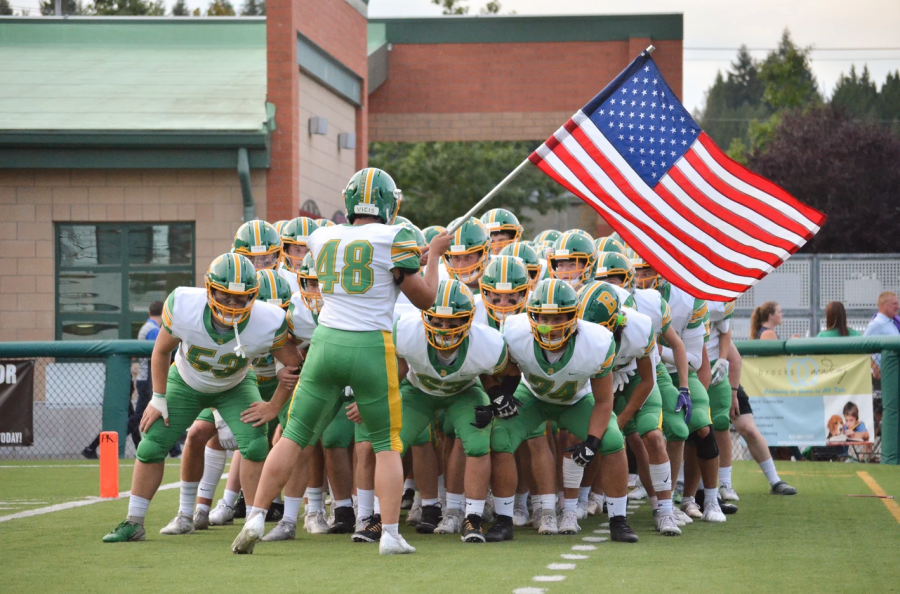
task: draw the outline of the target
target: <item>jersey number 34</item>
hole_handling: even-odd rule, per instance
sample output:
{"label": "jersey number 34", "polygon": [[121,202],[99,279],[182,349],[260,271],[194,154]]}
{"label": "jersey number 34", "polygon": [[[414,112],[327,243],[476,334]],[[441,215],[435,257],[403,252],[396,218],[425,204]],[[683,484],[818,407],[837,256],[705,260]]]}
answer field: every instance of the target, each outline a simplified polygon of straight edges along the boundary
{"label": "jersey number 34", "polygon": [[338,273],[336,269],[337,258],[336,253],[341,240],[330,240],[325,243],[316,260],[316,269],[318,281],[323,293],[333,293],[335,283],[339,283],[345,292],[349,294],[364,294],[373,286],[374,272],[370,265],[373,259],[373,247],[368,241],[358,240],[348,243],[344,249],[342,258],[344,265]]}

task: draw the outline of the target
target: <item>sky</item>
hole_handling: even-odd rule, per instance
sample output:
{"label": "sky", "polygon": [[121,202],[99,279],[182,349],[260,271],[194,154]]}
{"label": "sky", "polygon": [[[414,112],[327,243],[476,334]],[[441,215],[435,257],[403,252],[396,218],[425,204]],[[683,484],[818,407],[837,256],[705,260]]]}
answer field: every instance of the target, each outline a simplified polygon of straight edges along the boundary
{"label": "sky", "polygon": [[[703,106],[706,92],[715,79],[717,71],[727,69],[741,43],[753,48],[775,48],[784,28],[789,28],[796,44],[813,47],[813,69],[822,92],[829,97],[841,73],[847,72],[854,63],[859,72],[866,63],[873,78],[880,86],[888,72],[900,69],[900,0],[855,0],[851,3],[841,0],[677,0],[643,0],[639,3],[604,0],[501,0],[503,13],[515,12],[524,15],[554,15],[648,13],[684,13],[684,104],[692,112]],[[440,9],[427,0],[369,0],[369,17],[440,16]],[[9,0],[16,9],[29,8],[37,15],[38,0]],[[465,0],[473,15],[488,0]],[[189,7],[206,7],[210,0],[187,0]],[[859,51],[827,51],[814,48],[859,48]],[[688,48],[729,48],[723,51],[708,51]],[[765,57],[766,51],[754,51],[753,56]],[[599,91],[608,81],[597,83]],[[170,7],[176,0],[165,0]],[[231,0],[238,7],[242,0]]]}

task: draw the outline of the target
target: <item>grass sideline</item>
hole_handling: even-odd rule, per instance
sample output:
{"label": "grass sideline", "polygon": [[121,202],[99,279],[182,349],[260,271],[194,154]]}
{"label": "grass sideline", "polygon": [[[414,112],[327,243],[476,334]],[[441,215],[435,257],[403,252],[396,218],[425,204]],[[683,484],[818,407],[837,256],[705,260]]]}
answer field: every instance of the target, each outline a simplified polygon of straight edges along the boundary
{"label": "grass sideline", "polygon": [[[233,587],[261,592],[371,593],[373,584],[397,594],[430,592],[511,593],[518,588],[544,588],[549,594],[571,592],[665,592],[692,589],[705,592],[831,592],[855,590],[886,592],[899,589],[896,551],[900,551],[900,525],[880,499],[845,496],[872,492],[856,472],[867,472],[887,493],[900,495],[900,468],[874,465],[814,463],[778,463],[782,477],[800,490],[795,497],[769,496],[765,480],[754,463],[735,463],[734,480],[741,497],[740,512],[723,525],[693,524],[680,539],[666,539],[653,532],[650,507],[646,502],[629,518],[642,540],[637,545],[601,542],[593,552],[572,551],[572,546],[588,544],[581,539],[592,535],[607,518],[588,518],[577,536],[540,537],[530,528],[517,530],[515,542],[490,545],[466,545],[456,536],[422,536],[405,526],[400,529],[419,552],[412,556],[380,558],[375,546],[350,543],[348,536],[312,536],[302,533],[295,542],[260,544],[253,556],[233,556],[228,548],[240,525],[220,528],[183,537],[164,537],[157,533],[177,512],[178,489],[160,492],[149,509],[147,542],[109,546],[99,540],[125,516],[127,500],[111,501],[0,523],[0,589],[6,594],[22,592],[185,592]],[[97,495],[99,470],[82,462],[0,462],[0,508],[0,516]],[[544,584],[532,582],[535,575],[566,575],[565,581]],[[169,461],[163,484],[178,481],[178,466]],[[121,490],[130,488],[130,466],[120,466]],[[568,561],[559,556],[573,552],[589,556],[586,560]],[[572,570],[549,570],[548,564],[576,563]]]}

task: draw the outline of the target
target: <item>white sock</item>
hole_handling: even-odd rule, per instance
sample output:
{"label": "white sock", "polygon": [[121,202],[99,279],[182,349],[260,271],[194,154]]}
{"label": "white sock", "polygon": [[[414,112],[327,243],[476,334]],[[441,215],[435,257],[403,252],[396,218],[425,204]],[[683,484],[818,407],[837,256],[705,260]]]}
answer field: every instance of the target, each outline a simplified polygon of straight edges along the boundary
{"label": "white sock", "polygon": [[563,490],[557,492],[557,502],[561,502],[564,501],[565,495]]}
{"label": "white sock", "polygon": [[482,516],[484,509],[485,504],[485,500],[479,500],[467,499],[466,504],[466,516],[473,515]]}
{"label": "white sock", "polygon": [[334,509],[344,507],[352,507],[352,499],[347,499],[337,500],[333,498],[332,500],[333,502],[332,506]]}
{"label": "white sock", "polygon": [[564,498],[564,510],[574,512],[577,510],[578,499]]}
{"label": "white sock", "polygon": [[714,488],[704,488],[704,493],[705,497],[704,502],[704,506],[706,506],[713,502],[717,503],[718,499],[718,492],[717,488],[713,487]]}
{"label": "white sock", "polygon": [[199,502],[196,506],[197,511],[198,510],[204,511],[207,513],[211,512],[210,511],[210,506],[205,504],[199,504]]}
{"label": "white sock", "polygon": [[555,510],[556,505],[557,501],[557,495],[553,493],[549,494],[543,494],[538,496],[541,502],[541,506],[543,510]]}
{"label": "white sock", "polygon": [[515,508],[523,508],[523,509],[527,508],[527,501],[529,494],[528,490],[522,494],[516,493],[514,497],[514,504]]}
{"label": "white sock", "polygon": [[759,463],[759,467],[764,474],[771,485],[775,485],[777,483],[781,480],[777,472],[773,459],[769,457],[769,459],[763,462]]}
{"label": "white sock", "polygon": [[657,496],[650,496],[649,499],[653,510],[657,510],[659,507],[659,500]]}
{"label": "white sock", "polygon": [[398,530],[399,524],[395,523],[396,524],[383,524],[382,527],[384,532],[394,537],[399,537],[399,532]]}
{"label": "white sock", "polygon": [[380,515],[381,514],[380,501],[379,499],[376,495],[374,498],[374,514],[376,514]]}
{"label": "white sock", "polygon": [[129,499],[128,514],[128,519],[131,521],[143,524],[143,521],[150,504],[150,500],[132,494]]}
{"label": "white sock", "polygon": [[196,502],[199,482],[189,482],[181,481],[180,494],[180,504],[179,513],[192,517],[193,515]]}
{"label": "white sock", "polygon": [[252,516],[254,511],[259,509],[253,506],[247,506],[246,511],[246,516],[248,519]]}
{"label": "white sock", "polygon": [[684,482],[684,463],[682,463],[679,471],[679,475],[677,481],[678,482],[683,484]]}
{"label": "white sock", "polygon": [[223,450],[216,450],[207,446],[205,449],[204,460],[204,469],[202,477],[199,483],[198,496],[203,499],[213,500],[215,491],[223,473],[226,460],[226,452]]}
{"label": "white sock", "polygon": [[323,488],[319,487],[320,488],[307,488],[305,495],[308,501],[307,510],[307,514],[309,514],[324,511],[324,507]]}
{"label": "white sock", "polygon": [[674,513],[673,503],[672,499],[665,499],[659,501],[659,513],[665,515],[670,515]]}
{"label": "white sock", "polygon": [[439,503],[439,499],[437,498],[433,498],[435,499],[422,499],[420,504],[424,507],[437,505]]}
{"label": "white sock", "polygon": [[587,486],[588,487],[579,487],[579,493],[578,502],[581,504],[586,504],[588,501],[590,495],[591,487]]}
{"label": "white sock", "polygon": [[518,494],[514,497],[507,497],[503,498],[494,496],[494,501],[495,511],[498,516],[503,516],[512,517],[514,512],[514,505],[517,504]]}
{"label": "white sock", "polygon": [[461,511],[463,508],[463,495],[448,492],[446,496],[447,500],[447,511],[456,510]]}
{"label": "white sock", "polygon": [[413,479],[405,479],[403,488],[404,492],[409,489],[411,489],[415,490],[416,486],[415,480]]}
{"label": "white sock", "polygon": [[609,497],[606,498],[608,514],[610,518],[618,516],[626,516],[627,504],[627,496],[617,498]]}
{"label": "white sock", "polygon": [[416,504],[421,505],[423,500],[420,492],[419,491],[415,491],[414,499],[413,503],[414,507]]}
{"label": "white sock", "polygon": [[731,486],[732,482],[732,466],[724,467],[720,466],[718,470],[718,476],[720,485]]}
{"label": "white sock", "polygon": [[651,481],[651,485],[654,491],[658,493],[663,491],[667,491],[671,490],[671,470],[669,461],[661,464],[649,464],[649,470]]}
{"label": "white sock", "polygon": [[357,488],[357,493],[358,515],[361,520],[372,516],[374,512],[374,498],[375,500],[374,490],[366,490]]}
{"label": "white sock", "polygon": [[283,518],[288,521],[296,524],[299,514],[303,499],[302,497],[294,497],[284,496],[284,506]]}
{"label": "white sock", "polygon": [[239,497],[239,492],[232,491],[227,489],[225,489],[223,496],[226,505],[233,508],[235,504]]}
{"label": "white sock", "polygon": [[444,475],[438,475],[438,499],[446,499],[447,494],[444,482]]}
{"label": "white sock", "polygon": [[268,509],[264,509],[257,507],[248,506],[246,520],[248,521],[252,519],[256,516],[260,514],[264,516],[267,515]]}

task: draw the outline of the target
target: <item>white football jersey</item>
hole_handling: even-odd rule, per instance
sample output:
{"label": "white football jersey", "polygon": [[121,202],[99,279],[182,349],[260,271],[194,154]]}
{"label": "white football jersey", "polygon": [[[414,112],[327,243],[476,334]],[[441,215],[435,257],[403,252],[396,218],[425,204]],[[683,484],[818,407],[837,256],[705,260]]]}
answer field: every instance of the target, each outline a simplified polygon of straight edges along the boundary
{"label": "white football jersey", "polygon": [[483,300],[483,296],[478,290],[473,290],[474,303],[475,309],[475,314],[473,319],[474,323],[490,326],[490,320],[485,306]]}
{"label": "white football jersey", "polygon": [[294,293],[291,298],[291,302],[288,308],[287,315],[288,330],[295,338],[299,344],[300,348],[304,348],[308,347],[317,325],[317,320],[313,313],[306,305],[300,293]]}
{"label": "white football jersey", "polygon": [[[691,368],[698,369],[702,358],[702,350],[704,346],[703,336],[705,335],[704,319],[707,312],[707,302],[701,299],[697,299],[670,283],[666,283],[659,291],[670,307],[672,321],[671,325],[685,344]],[[676,369],[673,363],[666,361],[666,366],[669,373],[676,373]],[[700,339],[696,340],[699,335]]]}
{"label": "white football jersey", "polygon": [[476,323],[471,326],[468,336],[459,348],[456,360],[450,365],[443,365],[436,356],[436,350],[428,343],[422,319],[418,316],[403,316],[395,324],[393,335],[398,357],[405,359],[409,365],[407,380],[415,387],[430,395],[442,397],[452,396],[472,386],[481,374],[497,375],[505,368],[508,360],[507,348],[502,335],[496,330]]}
{"label": "white football jersey", "polygon": [[633,294],[634,301],[637,311],[649,317],[653,325],[654,334],[659,335],[667,331],[672,321],[671,310],[666,300],[662,297],[658,291],[651,289],[636,289]]}
{"label": "white football jersey", "polygon": [[625,307],[620,312],[626,316],[626,323],[620,334],[620,339],[616,347],[615,370],[629,370],[636,367],[636,360],[647,357],[652,357],[656,350],[656,338],[650,318],[633,309]]}
{"label": "white football jersey", "polygon": [[576,403],[591,392],[590,379],[606,376],[613,368],[616,351],[612,333],[602,326],[578,319],[575,333],[569,340],[562,358],[553,364],[548,362],[542,349],[533,336],[527,312],[509,317],[504,324],[504,334],[512,360],[516,362],[522,374],[522,381],[534,396],[548,403],[571,405]]}
{"label": "white football jersey", "polygon": [[292,294],[299,292],[299,282],[298,277],[296,273],[288,269],[282,265],[282,266],[278,271],[279,275],[283,277],[288,283],[291,289]]}
{"label": "white football jersey", "polygon": [[276,306],[258,301],[254,302],[249,317],[238,326],[238,336],[247,358],[239,356],[235,350],[238,345],[233,328],[223,333],[217,332],[212,325],[212,314],[207,304],[207,294],[205,289],[189,287],[179,287],[172,292],[166,301],[163,312],[163,327],[181,341],[175,357],[175,364],[182,379],[194,390],[204,393],[217,393],[230,389],[241,382],[249,370],[251,361],[264,357],[274,350],[282,348],[287,340],[288,328],[284,310]]}
{"label": "white football jersey", "polygon": [[710,362],[716,361],[719,357],[719,346],[720,334],[728,332],[731,328],[730,322],[735,308],[735,301],[726,303],[709,301],[707,305],[709,316],[709,338],[706,344],[708,358]]}
{"label": "white football jersey", "polygon": [[318,228],[306,241],[316,260],[317,276],[324,303],[318,322],[325,327],[350,331],[391,331],[393,323],[393,312],[400,291],[391,272],[393,268],[419,269],[419,251],[413,232],[405,227],[374,223],[355,226],[349,224]]}

